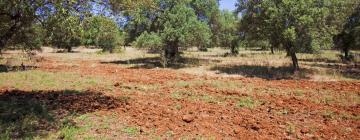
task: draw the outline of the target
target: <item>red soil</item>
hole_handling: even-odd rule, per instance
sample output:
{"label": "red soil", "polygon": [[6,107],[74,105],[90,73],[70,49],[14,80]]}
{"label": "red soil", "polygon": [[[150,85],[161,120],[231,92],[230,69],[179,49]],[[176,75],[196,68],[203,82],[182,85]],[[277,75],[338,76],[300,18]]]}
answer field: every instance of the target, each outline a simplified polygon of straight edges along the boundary
{"label": "red soil", "polygon": [[[113,80],[116,87],[122,84],[142,85],[161,84],[160,88],[145,94],[126,94],[124,90],[116,90],[116,95],[125,95],[130,96],[129,104],[125,106],[120,106],[108,112],[115,111],[119,113],[122,121],[141,128],[141,132],[149,132],[155,128],[158,136],[170,131],[174,133],[175,138],[186,136],[205,136],[214,137],[217,139],[225,138],[234,139],[298,139],[360,139],[360,107],[358,100],[355,105],[345,105],[318,103],[312,102],[312,98],[318,97],[317,92],[321,90],[331,91],[331,95],[344,94],[355,96],[360,96],[360,82],[320,82],[301,80],[269,80],[250,78],[201,77],[177,72],[176,70],[162,69],[132,69],[113,64],[102,64],[96,61],[76,61],[76,65],[70,66],[64,62],[52,60],[47,60],[41,63],[39,69],[54,72],[60,71],[65,72],[74,72],[84,74],[82,75],[101,76]],[[294,89],[301,89],[305,91],[305,97],[301,98],[293,95],[269,94],[260,95],[255,93],[252,97],[265,102],[253,109],[241,108],[236,107],[236,101],[230,99],[226,99],[223,104],[219,104],[171,98],[171,93],[177,90],[182,90],[204,92],[210,95],[219,96],[233,95],[239,97],[249,96],[249,94],[234,90],[220,90],[208,85],[204,85],[196,88],[188,87],[172,87],[165,84],[173,81],[188,81],[195,80],[219,80],[237,82],[254,85],[256,89],[265,90],[272,88],[278,89],[281,91],[290,91]],[[325,115],[324,111],[330,111],[334,113],[334,116]],[[357,118],[345,117],[341,117],[345,114]],[[174,105],[181,105],[181,109],[177,109]]]}

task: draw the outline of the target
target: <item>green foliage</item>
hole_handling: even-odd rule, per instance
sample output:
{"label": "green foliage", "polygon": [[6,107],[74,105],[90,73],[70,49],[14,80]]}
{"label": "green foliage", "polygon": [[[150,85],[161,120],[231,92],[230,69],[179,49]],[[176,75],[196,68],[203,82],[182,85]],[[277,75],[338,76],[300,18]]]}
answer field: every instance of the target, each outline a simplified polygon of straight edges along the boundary
{"label": "green foliage", "polygon": [[14,37],[10,40],[9,40],[7,45],[11,46],[11,48],[17,49],[21,49],[27,51],[36,50],[40,50],[45,38],[44,33],[45,35],[45,31],[40,24],[35,24],[30,27],[21,29],[18,31],[19,33],[13,36]]}
{"label": "green foliage", "polygon": [[38,2],[31,1],[15,0],[11,1],[5,0],[1,0],[0,3],[0,51],[8,47],[15,47],[24,48],[28,46],[29,49],[39,48],[40,44],[37,38],[37,31],[34,26],[33,22],[36,18],[35,11],[39,9],[42,5]]}
{"label": "green foliage", "polygon": [[351,60],[351,57],[349,53],[350,49],[360,49],[360,3],[359,5],[353,12],[345,21],[346,21],[342,30],[336,37],[335,35],[335,40],[336,47],[341,48],[345,55],[344,56],[346,60]]}
{"label": "green foliage", "polygon": [[[39,48],[43,40],[42,31],[37,27],[41,24],[44,28],[48,30],[51,35],[51,44],[55,45],[59,47],[67,47],[79,44],[78,39],[74,33],[76,29],[75,24],[80,25],[74,21],[78,17],[83,13],[86,13],[89,9],[88,2],[90,2],[86,0],[82,1],[38,1],[10,0],[12,1],[4,0],[0,0],[0,50],[10,47],[21,48],[21,49],[30,50]],[[60,37],[66,37],[62,39],[54,39]],[[68,31],[70,27],[73,31]],[[61,33],[57,33],[58,31],[62,31]],[[54,43],[59,42],[60,44]]]}
{"label": "green foliage", "polygon": [[[155,10],[151,8],[141,7],[133,13],[131,13],[132,19],[129,24],[132,25],[129,27],[134,27],[135,32],[139,31],[145,35],[140,36],[141,38],[137,40],[135,44],[138,46],[143,45],[147,45],[141,47],[158,47],[161,45],[163,46],[162,61],[163,65],[166,66],[168,61],[176,62],[177,58],[179,55],[179,48],[183,48],[195,46],[200,47],[205,47],[210,45],[210,39],[212,35],[209,27],[206,22],[200,21],[195,13],[194,9],[190,6],[190,1],[184,0],[178,1],[172,0],[167,1],[159,1],[158,6],[160,8]],[[151,38],[155,38],[156,40],[152,42],[148,43],[144,43],[140,41],[151,39]],[[155,32],[157,33],[150,33],[150,35],[144,31]],[[137,27],[143,27],[140,29]]]}
{"label": "green foliage", "polygon": [[64,16],[62,15],[67,13],[57,13],[59,14],[55,15],[50,19],[47,22],[49,28],[48,31],[50,38],[50,44],[58,48],[62,48],[67,49],[68,52],[71,52],[73,47],[79,46],[81,43],[81,33],[80,18],[75,16]]}
{"label": "green foliage", "polygon": [[231,49],[231,53],[236,54],[238,54],[238,40],[239,38],[237,34],[237,20],[236,15],[229,11],[224,10],[226,11],[222,11],[221,14],[219,21],[220,25],[220,32],[217,34],[219,34],[220,44],[223,47],[228,47]]}
{"label": "green foliage", "polygon": [[179,46],[183,47],[187,47],[192,45],[196,46],[197,45],[208,45],[209,41],[210,34],[211,34],[209,29],[206,24],[198,20],[195,14],[193,9],[187,6],[186,3],[180,3],[180,2],[172,7],[168,7],[165,11],[160,22],[163,26],[164,30],[160,31],[161,36],[167,45],[173,45],[170,43],[175,43],[173,44],[177,46],[170,46],[173,47]]}
{"label": "green foliage", "polygon": [[[332,22],[336,19],[332,13],[336,13],[331,7],[338,7],[342,3],[335,0],[324,0],[320,1],[316,0],[300,0],[298,1],[288,0],[270,1],[272,0],[252,1],[238,0],[238,12],[242,14],[243,18],[241,24],[241,30],[245,40],[257,40],[255,39],[268,40],[271,44],[271,46],[279,48],[279,46],[286,50],[289,56],[291,56],[293,63],[294,70],[300,69],[297,60],[296,53],[303,52],[315,52],[322,48],[328,48],[329,44],[331,44],[332,33],[336,24]],[[348,6],[350,9],[349,5],[341,5],[342,6]],[[340,9],[338,12],[343,12]]]}
{"label": "green foliage", "polygon": [[124,44],[124,37],[122,33],[116,24],[113,20],[107,17],[101,16],[94,16],[85,19],[82,25],[84,30],[83,35],[83,41],[84,45],[92,45],[101,47],[104,51],[108,51],[112,52],[115,47],[119,46]]}
{"label": "green foliage", "polygon": [[220,42],[221,41],[220,36],[222,32],[220,30],[221,24],[220,22],[221,14],[219,6],[219,0],[194,0],[190,2],[191,6],[194,10],[196,15],[197,15],[198,19],[204,22],[208,25],[210,29],[212,34],[211,38],[210,47],[216,47],[220,45],[221,45]]}
{"label": "green foliage", "polygon": [[163,42],[161,38],[158,34],[151,32],[153,33],[149,33],[145,31],[144,33],[140,35],[132,45],[139,48],[147,48],[151,50],[161,50],[163,46]]}

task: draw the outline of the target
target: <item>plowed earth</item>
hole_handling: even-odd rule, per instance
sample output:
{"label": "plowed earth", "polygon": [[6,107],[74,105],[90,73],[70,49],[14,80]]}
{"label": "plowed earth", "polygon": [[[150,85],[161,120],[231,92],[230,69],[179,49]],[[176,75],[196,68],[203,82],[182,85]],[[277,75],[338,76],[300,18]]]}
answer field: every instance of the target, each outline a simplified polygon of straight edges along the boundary
{"label": "plowed earth", "polygon": [[[360,139],[360,107],[359,103],[360,95],[360,82],[320,82],[301,80],[268,80],[252,78],[209,77],[192,75],[169,69],[132,69],[114,64],[104,64],[97,61],[73,61],[71,65],[55,58],[46,58],[39,66],[39,70],[54,72],[73,72],[89,76],[100,76],[113,80],[115,91],[107,93],[113,96],[130,96],[127,105],[113,106],[113,109],[102,111],[103,114],[115,112],[119,113],[119,121],[139,127],[142,134],[156,129],[155,133],[161,136],[168,132],[172,132],[173,138],[180,138],[185,136],[194,137],[199,136],[218,139]],[[250,107],[243,107],[238,100],[251,98]],[[145,138],[147,136],[139,136]]]}

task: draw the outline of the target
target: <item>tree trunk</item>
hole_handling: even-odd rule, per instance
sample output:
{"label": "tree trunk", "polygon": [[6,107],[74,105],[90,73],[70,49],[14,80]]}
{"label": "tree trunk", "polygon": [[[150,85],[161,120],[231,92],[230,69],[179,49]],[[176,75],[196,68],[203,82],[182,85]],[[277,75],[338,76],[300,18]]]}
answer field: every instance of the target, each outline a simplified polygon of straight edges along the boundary
{"label": "tree trunk", "polygon": [[293,66],[293,68],[294,72],[299,71],[297,70],[301,70],[300,69],[298,61],[295,50],[294,49],[291,43],[288,43],[286,47],[287,55],[288,56],[290,56],[292,60]]}
{"label": "tree trunk", "polygon": [[169,43],[167,47],[165,49],[165,58],[168,60],[166,61],[175,62],[177,61],[177,59],[179,51],[178,43],[176,42],[173,42]]}
{"label": "tree trunk", "polygon": [[2,53],[2,49],[6,47],[5,46],[4,44],[0,39],[0,55]]}
{"label": "tree trunk", "polygon": [[70,46],[67,47],[67,52],[70,52],[68,53],[72,52],[72,47]]}
{"label": "tree trunk", "polygon": [[290,53],[293,64],[293,70],[296,71],[300,70],[299,63],[298,65],[298,60],[295,52],[292,52]]}
{"label": "tree trunk", "polygon": [[346,61],[350,61],[349,51],[350,50],[346,47],[343,48],[344,53],[344,57]]}
{"label": "tree trunk", "polygon": [[270,48],[271,50],[271,54],[274,54],[274,46],[272,44]]}
{"label": "tree trunk", "polygon": [[231,51],[232,55],[238,55],[239,53],[238,48],[237,50],[238,44],[239,43],[235,40],[232,40],[231,43]]}
{"label": "tree trunk", "polygon": [[234,55],[238,55],[239,53],[239,52],[236,48],[235,46],[231,46],[231,54]]}

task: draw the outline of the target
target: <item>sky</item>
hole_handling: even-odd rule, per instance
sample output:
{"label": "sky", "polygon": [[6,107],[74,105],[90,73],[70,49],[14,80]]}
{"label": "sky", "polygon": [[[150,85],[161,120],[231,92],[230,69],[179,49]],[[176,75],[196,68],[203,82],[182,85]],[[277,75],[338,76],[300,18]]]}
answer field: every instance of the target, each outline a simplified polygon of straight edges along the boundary
{"label": "sky", "polygon": [[221,10],[225,10],[226,9],[231,11],[235,10],[235,6],[236,0],[221,0],[220,3],[220,8]]}

